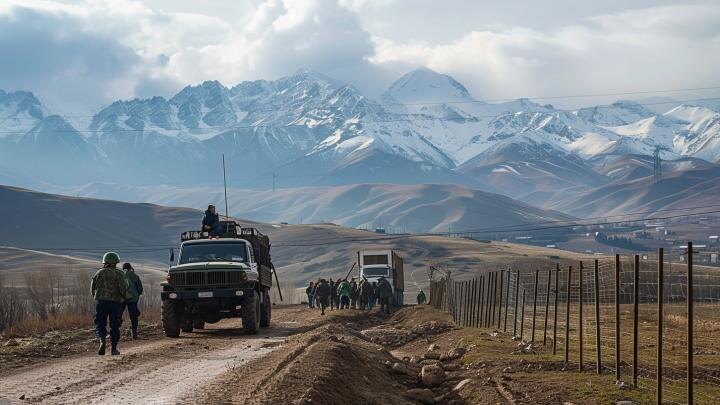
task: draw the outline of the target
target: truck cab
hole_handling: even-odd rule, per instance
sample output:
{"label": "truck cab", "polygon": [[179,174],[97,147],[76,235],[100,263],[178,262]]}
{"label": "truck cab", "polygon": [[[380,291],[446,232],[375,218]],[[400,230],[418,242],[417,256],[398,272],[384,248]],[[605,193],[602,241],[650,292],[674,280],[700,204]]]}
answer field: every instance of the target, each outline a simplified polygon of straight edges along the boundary
{"label": "truck cab", "polygon": [[194,329],[203,329],[206,323],[215,323],[222,319],[236,317],[242,318],[243,329],[247,333],[256,333],[258,328],[269,326],[271,311],[269,292],[272,283],[271,276],[272,266],[269,253],[269,239],[254,228],[243,228],[234,222],[226,221],[221,223],[223,227],[223,235],[219,238],[209,238],[202,232],[190,231],[183,233],[177,263],[170,267],[161,293],[163,327],[167,337],[178,337],[181,331],[190,332]]}

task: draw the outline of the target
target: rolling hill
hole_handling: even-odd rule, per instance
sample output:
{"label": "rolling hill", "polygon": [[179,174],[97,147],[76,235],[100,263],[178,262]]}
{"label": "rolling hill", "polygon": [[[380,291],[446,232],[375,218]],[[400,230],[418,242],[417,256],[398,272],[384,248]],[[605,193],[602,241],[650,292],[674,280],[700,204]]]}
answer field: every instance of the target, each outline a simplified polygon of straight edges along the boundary
{"label": "rolling hill", "polygon": [[[2,220],[5,225],[0,230],[0,245],[24,249],[0,248],[0,272],[18,277],[18,271],[45,271],[52,268],[61,271],[69,265],[94,269],[100,256],[107,250],[117,250],[123,260],[139,263],[138,269],[156,280],[158,270],[167,265],[167,255],[170,247],[179,245],[179,231],[197,228],[200,212],[183,208],[171,208],[148,204],[134,204],[105,200],[59,196],[10,187],[0,186],[0,209],[5,213]],[[319,277],[344,277],[354,260],[356,250],[377,248],[396,249],[405,259],[408,298],[427,283],[426,269],[429,263],[438,263],[448,267],[459,277],[480,271],[495,270],[510,263],[516,266],[551,266],[556,260],[575,260],[578,256],[574,253],[507,243],[485,243],[466,239],[435,236],[385,235],[328,224],[302,225],[277,225],[240,221],[257,227],[270,236],[273,245],[272,254],[283,287],[299,287]]]}
{"label": "rolling hill", "polygon": [[[403,232],[444,232],[513,225],[521,225],[546,221],[569,219],[567,215],[552,211],[543,210],[501,195],[469,189],[461,186],[432,184],[420,185],[364,184],[327,187],[310,187],[279,189],[275,192],[232,189],[228,191],[230,214],[239,217],[264,222],[315,223],[330,222],[349,227],[375,228],[380,227]],[[106,184],[93,184],[87,186],[63,191],[68,194],[92,197],[106,197],[130,202],[147,201],[162,205],[194,207],[203,207],[212,202],[219,207],[223,206],[222,188],[137,187]]]}

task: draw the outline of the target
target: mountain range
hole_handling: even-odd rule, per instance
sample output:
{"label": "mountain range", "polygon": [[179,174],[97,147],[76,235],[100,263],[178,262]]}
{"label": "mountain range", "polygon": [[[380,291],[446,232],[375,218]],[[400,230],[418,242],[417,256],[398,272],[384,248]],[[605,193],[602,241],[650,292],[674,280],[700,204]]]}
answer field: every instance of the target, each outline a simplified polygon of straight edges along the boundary
{"label": "mountain range", "polygon": [[[225,156],[229,186],[267,190],[273,187],[320,187],[370,183],[421,184],[455,184],[473,189],[502,194],[545,208],[568,208],[561,203],[570,195],[577,200],[594,189],[607,186],[621,187],[630,181],[647,182],[648,172],[638,169],[657,148],[669,172],[682,173],[691,167],[714,171],[720,158],[720,111],[712,102],[690,105],[666,99],[643,104],[627,100],[570,111],[521,99],[494,104],[476,100],[461,83],[449,76],[423,68],[402,75],[377,101],[364,97],[358,89],[319,73],[303,70],[275,81],[247,81],[228,88],[214,80],[186,87],[171,98],[156,97],[115,102],[88,118],[56,115],[30,92],[0,92],[0,182],[42,189],[73,188],[95,182],[136,186],[211,187],[222,186],[221,155]],[[618,171],[605,170],[611,161]],[[581,209],[575,214],[596,213]]]}

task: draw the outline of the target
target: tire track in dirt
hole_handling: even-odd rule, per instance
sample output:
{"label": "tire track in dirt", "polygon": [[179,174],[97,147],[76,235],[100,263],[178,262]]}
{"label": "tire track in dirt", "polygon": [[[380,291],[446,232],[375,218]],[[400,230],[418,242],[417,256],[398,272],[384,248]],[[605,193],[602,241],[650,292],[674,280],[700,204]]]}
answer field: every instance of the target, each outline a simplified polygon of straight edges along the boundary
{"label": "tire track in dirt", "polygon": [[260,335],[244,336],[240,333],[239,320],[227,320],[198,333],[184,335],[180,338],[142,342],[127,348],[120,347],[123,354],[118,356],[86,354],[59,359],[21,370],[0,379],[0,403],[6,399],[13,403],[100,403],[104,404],[149,403],[157,404],[182,402],[194,392],[203,390],[215,380],[233,369],[265,356],[286,343],[286,337],[314,327],[320,318],[297,308],[279,309],[271,328],[262,330]]}

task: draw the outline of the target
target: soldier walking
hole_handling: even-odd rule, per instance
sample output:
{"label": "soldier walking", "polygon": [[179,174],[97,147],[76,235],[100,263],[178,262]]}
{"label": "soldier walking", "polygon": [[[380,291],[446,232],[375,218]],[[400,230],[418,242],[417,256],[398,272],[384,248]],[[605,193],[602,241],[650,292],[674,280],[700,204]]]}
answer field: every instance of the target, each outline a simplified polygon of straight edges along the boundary
{"label": "soldier walking", "polygon": [[123,263],[123,271],[127,280],[128,288],[128,296],[125,302],[124,307],[128,312],[131,323],[131,335],[133,340],[138,339],[138,324],[140,313],[138,306],[139,296],[143,294],[143,286],[141,280],[134,271],[134,269],[130,263]]}
{"label": "soldier walking", "polygon": [[331,289],[329,283],[324,279],[320,279],[318,283],[315,288],[315,296],[318,302],[318,306],[320,307],[321,311],[321,315],[325,315],[325,309],[328,305],[329,300],[331,293]]}
{"label": "soldier walking", "polygon": [[378,284],[378,292],[380,301],[381,311],[382,313],[389,314],[390,312],[390,301],[393,294],[392,287],[388,281],[384,277],[380,277]]}
{"label": "soldier walking", "polygon": [[330,297],[329,301],[330,309],[333,310],[336,306],[335,299],[336,295],[337,295],[335,290],[336,288],[336,283],[330,278],[328,283],[330,288]]}
{"label": "soldier walking", "polygon": [[339,285],[337,289],[338,294],[340,299],[340,308],[345,309],[349,308],[350,304],[350,285],[345,278]]}
{"label": "soldier walking", "polygon": [[369,307],[370,303],[369,302],[370,297],[372,294],[372,285],[367,279],[363,278],[360,284],[360,309],[364,310]]}
{"label": "soldier walking", "polygon": [[421,288],[417,296],[417,303],[418,305],[422,305],[425,303],[426,299],[426,297],[424,292]]}
{"label": "soldier walking", "polygon": [[100,344],[97,355],[104,355],[106,350],[107,322],[109,318],[110,327],[111,355],[120,355],[117,347],[120,337],[120,329],[122,321],[122,314],[124,307],[124,302],[127,297],[128,291],[127,279],[121,270],[116,267],[120,260],[118,254],[113,252],[108,252],[103,257],[103,266],[93,277],[91,283],[91,291],[96,303],[96,312],[95,319],[96,333]]}
{"label": "soldier walking", "polygon": [[314,282],[310,281],[308,286],[305,291],[308,299],[308,307],[310,308],[314,308],[314,298],[313,300],[314,292]]}
{"label": "soldier walking", "polygon": [[350,288],[350,308],[355,309],[357,308],[357,304],[358,296],[359,292],[357,283],[355,277],[352,277],[352,278],[349,284]]}

